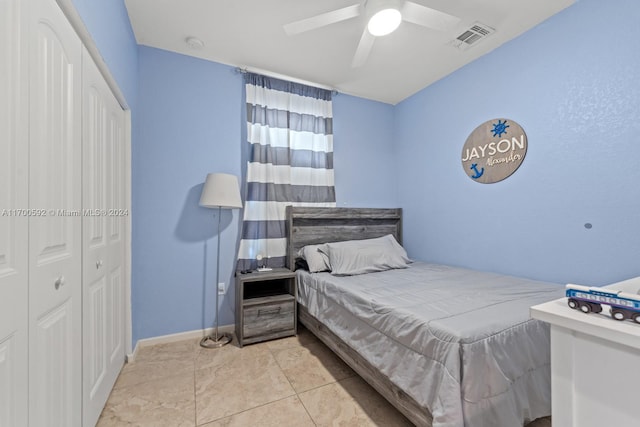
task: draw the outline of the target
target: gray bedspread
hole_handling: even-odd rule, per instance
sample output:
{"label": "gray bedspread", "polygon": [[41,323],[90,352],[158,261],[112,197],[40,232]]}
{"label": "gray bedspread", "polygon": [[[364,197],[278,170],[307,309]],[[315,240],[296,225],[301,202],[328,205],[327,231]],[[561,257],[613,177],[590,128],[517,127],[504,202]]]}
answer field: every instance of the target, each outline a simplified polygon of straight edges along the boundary
{"label": "gray bedspread", "polygon": [[441,265],[414,262],[409,268],[345,277],[335,277],[328,273],[310,273],[299,270],[299,301],[313,315],[431,413],[434,427],[517,427],[538,417],[551,415],[549,326],[529,317],[529,306],[563,297],[565,286],[520,278]]}

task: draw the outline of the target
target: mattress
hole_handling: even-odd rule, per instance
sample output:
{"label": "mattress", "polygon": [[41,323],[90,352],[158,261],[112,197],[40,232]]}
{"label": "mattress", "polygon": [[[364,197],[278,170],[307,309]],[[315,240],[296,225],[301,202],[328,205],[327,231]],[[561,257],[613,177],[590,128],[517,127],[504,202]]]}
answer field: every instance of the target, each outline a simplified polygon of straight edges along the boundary
{"label": "mattress", "polygon": [[327,273],[310,273],[298,269],[298,300],[310,313],[433,415],[433,427],[515,427],[551,413],[549,326],[529,317],[529,306],[563,297],[565,287],[556,284],[442,265],[414,262],[407,268],[353,276],[337,277]]}

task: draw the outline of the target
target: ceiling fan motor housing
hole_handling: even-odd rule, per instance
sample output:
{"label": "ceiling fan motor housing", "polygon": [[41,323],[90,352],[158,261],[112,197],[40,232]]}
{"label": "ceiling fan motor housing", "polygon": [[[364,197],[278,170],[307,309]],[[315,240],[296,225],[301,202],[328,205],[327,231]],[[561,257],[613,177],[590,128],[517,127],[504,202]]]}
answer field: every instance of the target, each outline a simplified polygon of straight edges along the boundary
{"label": "ceiling fan motor housing", "polygon": [[397,10],[401,12],[404,0],[366,0],[364,6],[365,14],[368,21],[372,16],[381,11],[387,9],[393,9]]}

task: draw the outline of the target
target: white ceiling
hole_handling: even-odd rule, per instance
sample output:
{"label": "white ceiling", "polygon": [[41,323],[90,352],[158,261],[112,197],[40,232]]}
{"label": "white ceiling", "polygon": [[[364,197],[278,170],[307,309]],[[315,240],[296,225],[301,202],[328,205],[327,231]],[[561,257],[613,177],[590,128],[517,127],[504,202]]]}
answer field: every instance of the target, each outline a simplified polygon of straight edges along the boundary
{"label": "white ceiling", "polygon": [[[461,21],[449,31],[437,31],[404,21],[393,34],[377,38],[365,65],[353,69],[351,63],[367,21],[364,15],[292,36],[286,34],[282,25],[319,14],[357,4],[357,0],[125,0],[137,43],[269,74],[332,88],[344,93],[392,104],[399,102],[457,69],[519,35],[575,2],[575,0],[411,0],[416,3],[459,17]],[[495,29],[495,33],[461,51],[449,43],[477,21]],[[202,48],[196,49],[184,42],[190,35],[205,42]]]}

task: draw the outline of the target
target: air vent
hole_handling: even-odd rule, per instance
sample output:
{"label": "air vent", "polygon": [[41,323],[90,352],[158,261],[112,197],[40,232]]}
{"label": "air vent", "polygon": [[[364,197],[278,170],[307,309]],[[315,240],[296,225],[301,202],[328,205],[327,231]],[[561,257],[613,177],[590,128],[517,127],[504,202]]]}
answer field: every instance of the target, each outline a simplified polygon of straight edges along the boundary
{"label": "air vent", "polygon": [[490,35],[496,30],[482,23],[476,22],[470,28],[466,30],[455,39],[450,42],[451,45],[461,50],[466,50],[471,46],[477,44],[481,40],[482,40]]}

